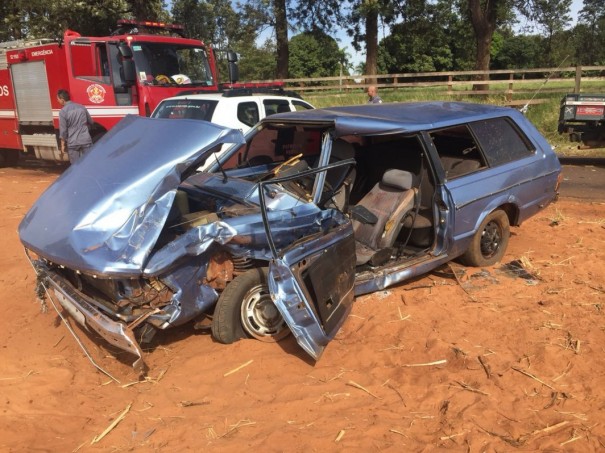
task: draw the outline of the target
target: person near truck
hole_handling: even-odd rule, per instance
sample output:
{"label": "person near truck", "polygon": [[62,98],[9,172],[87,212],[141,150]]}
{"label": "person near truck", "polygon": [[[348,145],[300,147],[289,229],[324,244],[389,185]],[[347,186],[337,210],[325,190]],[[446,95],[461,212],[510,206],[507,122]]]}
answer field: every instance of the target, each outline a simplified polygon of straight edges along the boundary
{"label": "person near truck", "polygon": [[88,151],[92,144],[92,139],[88,128],[93,125],[93,121],[87,109],[82,105],[71,101],[70,95],[68,91],[64,89],[59,89],[57,93],[57,98],[62,107],[59,113],[59,133],[61,148],[61,153],[67,152],[70,163],[73,164],[84,154]]}

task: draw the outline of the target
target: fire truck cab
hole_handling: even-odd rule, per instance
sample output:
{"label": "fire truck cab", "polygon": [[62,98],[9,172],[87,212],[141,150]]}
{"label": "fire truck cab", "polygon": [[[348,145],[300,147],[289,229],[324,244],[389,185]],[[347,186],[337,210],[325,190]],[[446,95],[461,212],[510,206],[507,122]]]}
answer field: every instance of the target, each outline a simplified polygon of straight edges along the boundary
{"label": "fire truck cab", "polygon": [[[57,89],[68,89],[72,101],[85,105],[95,123],[91,131],[94,142],[127,114],[149,115],[161,100],[188,91],[219,91],[218,74],[213,49],[201,41],[182,37],[182,26],[153,22],[141,22],[121,20],[117,31],[107,37],[85,37],[68,29],[61,40],[43,39],[0,43],[0,164],[11,164],[16,162],[22,151],[39,159],[61,162],[68,161],[67,155],[61,153],[58,144],[58,119],[61,106],[56,99]],[[235,53],[229,52],[230,83],[234,83],[237,76]]]}

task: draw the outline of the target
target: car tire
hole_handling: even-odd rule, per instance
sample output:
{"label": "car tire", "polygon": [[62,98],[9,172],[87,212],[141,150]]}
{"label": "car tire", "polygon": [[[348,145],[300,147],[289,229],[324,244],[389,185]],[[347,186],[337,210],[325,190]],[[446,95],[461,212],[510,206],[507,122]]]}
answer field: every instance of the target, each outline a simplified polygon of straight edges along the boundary
{"label": "car tire", "polygon": [[268,268],[256,268],[236,277],[225,289],[220,296],[215,308],[211,328],[213,337],[221,343],[229,344],[244,338],[254,338],[266,342],[276,342],[286,337],[290,332],[288,327],[271,298],[267,282],[268,274]]}
{"label": "car tire", "polygon": [[501,210],[496,210],[489,214],[483,221],[475,234],[467,251],[461,256],[460,261],[464,264],[470,266],[479,267],[490,266],[500,261],[506,251],[510,235],[510,224],[507,214]]}

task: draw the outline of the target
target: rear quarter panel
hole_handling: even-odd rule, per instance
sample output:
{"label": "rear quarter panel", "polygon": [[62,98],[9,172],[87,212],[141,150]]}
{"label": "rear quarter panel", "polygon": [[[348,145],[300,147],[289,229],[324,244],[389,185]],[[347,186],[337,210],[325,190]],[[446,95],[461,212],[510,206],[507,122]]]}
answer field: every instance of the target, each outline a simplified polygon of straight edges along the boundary
{"label": "rear quarter panel", "polygon": [[518,225],[544,208],[556,198],[555,188],[560,170],[560,165],[556,156],[547,142],[524,117],[514,119],[537,150],[533,155],[501,165],[476,172],[445,183],[446,192],[450,198],[450,206],[453,206],[450,255],[455,256],[459,255],[467,249],[473,236],[487,215],[500,207],[508,206],[510,225]]}

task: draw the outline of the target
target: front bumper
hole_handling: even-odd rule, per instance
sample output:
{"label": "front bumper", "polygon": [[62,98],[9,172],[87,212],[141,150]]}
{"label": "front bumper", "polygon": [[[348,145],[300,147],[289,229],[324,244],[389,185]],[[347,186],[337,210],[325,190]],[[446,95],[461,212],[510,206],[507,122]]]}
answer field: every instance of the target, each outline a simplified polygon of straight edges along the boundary
{"label": "front bumper", "polygon": [[87,330],[92,329],[109,343],[138,357],[132,366],[141,376],[146,373],[147,367],[142,357],[142,351],[135,338],[134,332],[128,325],[113,320],[101,312],[89,298],[72,286],[69,281],[55,272],[45,269],[38,269],[40,280],[47,290],[52,290],[56,299],[67,312],[82,326]]}

